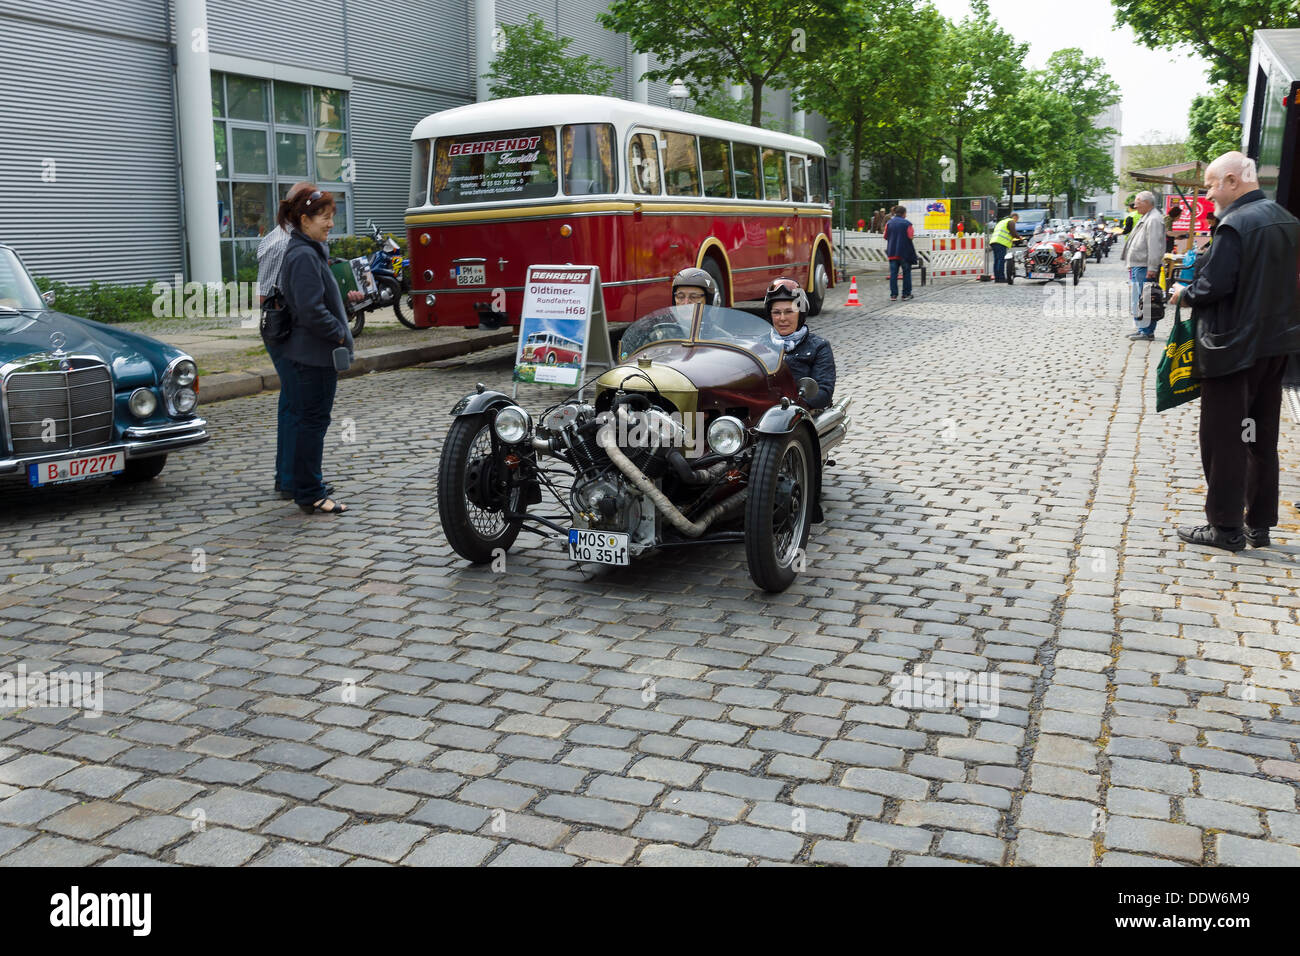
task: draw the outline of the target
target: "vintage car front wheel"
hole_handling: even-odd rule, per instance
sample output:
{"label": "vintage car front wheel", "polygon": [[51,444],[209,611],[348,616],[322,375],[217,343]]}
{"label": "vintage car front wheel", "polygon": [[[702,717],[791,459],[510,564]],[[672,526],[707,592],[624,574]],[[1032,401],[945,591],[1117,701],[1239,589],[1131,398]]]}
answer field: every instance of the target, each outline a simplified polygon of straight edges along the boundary
{"label": "vintage car front wheel", "polygon": [[760,588],[770,592],[780,592],[788,588],[803,565],[804,551],[809,534],[814,503],[813,456],[810,439],[801,428],[789,434],[761,436],[757,446],[750,474],[744,533],[747,560],[751,577]]}
{"label": "vintage car front wheel", "polygon": [[496,550],[508,551],[520,531],[520,521],[505,519],[505,512],[520,513],[522,506],[522,489],[516,484],[508,493],[503,465],[494,459],[490,416],[486,414],[460,416],[454,420],[442,450],[439,466],[438,504],[441,522],[449,543],[458,554],[474,564],[491,562]]}

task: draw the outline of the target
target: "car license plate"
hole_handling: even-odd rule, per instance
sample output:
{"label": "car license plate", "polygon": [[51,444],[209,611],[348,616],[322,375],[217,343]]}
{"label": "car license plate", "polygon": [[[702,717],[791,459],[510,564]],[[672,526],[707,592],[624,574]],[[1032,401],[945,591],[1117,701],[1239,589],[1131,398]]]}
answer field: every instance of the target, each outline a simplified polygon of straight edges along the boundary
{"label": "car license plate", "polygon": [[53,461],[35,463],[28,465],[28,477],[30,486],[34,487],[83,480],[89,478],[119,473],[124,470],[125,460],[124,451],[118,450],[106,453]]}
{"label": "car license plate", "polygon": [[628,565],[629,534],[623,533],[570,529],[567,533],[571,560],[612,565]]}
{"label": "car license plate", "polygon": [[482,285],[486,284],[485,271],[485,266],[481,264],[474,265],[462,265],[456,267],[456,285],[461,286]]}

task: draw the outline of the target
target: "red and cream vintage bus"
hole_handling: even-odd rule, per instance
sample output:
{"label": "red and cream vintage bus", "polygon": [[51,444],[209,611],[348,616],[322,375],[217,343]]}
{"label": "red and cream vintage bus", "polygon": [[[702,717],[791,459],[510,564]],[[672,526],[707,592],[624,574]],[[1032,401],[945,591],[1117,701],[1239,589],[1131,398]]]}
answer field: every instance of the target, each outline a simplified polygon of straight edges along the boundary
{"label": "red and cream vintage bus", "polygon": [[671,302],[670,279],[684,267],[700,267],[714,275],[726,304],[761,298],[771,278],[790,275],[806,287],[815,315],[832,281],[831,223],[824,149],[812,140],[604,96],[548,95],[490,101],[432,114],[414,128],[411,201],[407,214],[414,319],[419,326],[493,326],[518,323],[526,267],[535,264],[569,263],[599,265],[609,322],[626,322]]}

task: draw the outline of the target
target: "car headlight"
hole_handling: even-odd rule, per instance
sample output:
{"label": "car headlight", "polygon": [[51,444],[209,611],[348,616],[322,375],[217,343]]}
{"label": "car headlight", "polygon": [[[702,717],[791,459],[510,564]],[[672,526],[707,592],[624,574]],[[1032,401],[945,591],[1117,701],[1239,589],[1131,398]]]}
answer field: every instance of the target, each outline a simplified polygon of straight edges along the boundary
{"label": "car headlight", "polygon": [[153,415],[158,406],[158,401],[153,391],[147,388],[137,388],[129,397],[128,405],[132,414],[138,418],[145,419]]}
{"label": "car headlight", "polygon": [[186,356],[173,360],[168,366],[162,377],[161,388],[166,413],[174,418],[191,413],[197,405],[198,379],[197,367],[193,360]]}
{"label": "car headlight", "polygon": [[175,365],[173,369],[174,380],[176,385],[183,388],[187,388],[193,384],[197,376],[197,368],[194,362],[189,360],[182,360]]}
{"label": "car headlight", "polygon": [[709,448],[716,454],[727,456],[733,455],[740,450],[744,443],[744,426],[737,418],[730,416],[720,416],[710,423],[707,430],[707,440]]}
{"label": "car headlight", "polygon": [[517,405],[510,405],[500,410],[494,421],[494,429],[498,439],[507,444],[516,444],[525,440],[531,432],[531,417],[527,411]]}

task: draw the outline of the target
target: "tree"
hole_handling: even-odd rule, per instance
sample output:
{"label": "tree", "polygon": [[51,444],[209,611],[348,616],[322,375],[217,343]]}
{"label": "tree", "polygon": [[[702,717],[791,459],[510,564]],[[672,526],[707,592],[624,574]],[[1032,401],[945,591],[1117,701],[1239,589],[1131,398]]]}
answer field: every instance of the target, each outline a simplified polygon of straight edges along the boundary
{"label": "tree", "polygon": [[747,123],[751,113],[751,106],[747,95],[739,99],[732,99],[729,89],[715,87],[707,91],[701,91],[693,100],[689,108],[692,113],[738,123]]}
{"label": "tree", "polygon": [[986,0],[971,0],[972,14],[957,24],[949,24],[939,45],[938,60],[941,64],[936,110],[944,119],[944,142],[953,153],[956,164],[956,193],[964,196],[965,182],[965,148],[967,140],[999,112],[1013,108],[1012,98],[1026,74],[1022,62],[1027,52],[1027,45],[1018,43],[992,19]]}
{"label": "tree", "polygon": [[[832,124],[832,145],[850,153],[851,199],[861,199],[861,167],[865,152],[888,155],[907,165],[917,196],[921,192],[921,170],[937,142],[938,127],[933,102],[938,46],[946,21],[929,3],[915,8],[890,4],[885,0],[857,0],[845,7],[845,26],[839,44],[824,46],[818,55],[801,58],[789,68],[798,89],[797,101],[802,108],[819,111]],[[883,187],[890,194],[900,189],[891,182]],[[907,63],[907,69],[898,69],[898,63]]]}
{"label": "tree", "polygon": [[1113,0],[1117,24],[1132,26],[1139,42],[1151,49],[1166,49],[1172,45],[1190,46],[1210,63],[1210,82],[1233,82],[1244,88],[1249,79],[1250,52],[1255,31],[1259,29],[1300,27],[1300,6],[1293,0],[1152,0]]}
{"label": "tree", "polygon": [[1209,94],[1195,96],[1189,110],[1187,146],[1193,157],[1208,162],[1225,152],[1241,148],[1242,130],[1240,120],[1239,105],[1245,90],[1226,83],[1217,85]]}
{"label": "tree", "polygon": [[1126,193],[1135,193],[1149,187],[1145,184],[1140,184],[1128,175],[1128,169],[1144,169],[1176,164],[1193,160],[1197,157],[1187,141],[1175,143],[1158,143],[1149,141],[1128,148],[1126,162],[1119,179],[1119,191]]}
{"label": "tree", "polygon": [[681,77],[697,90],[717,85],[744,84],[752,91],[750,125],[762,126],[762,95],[765,87],[784,88],[789,82],[783,71],[797,58],[831,45],[842,22],[840,0],[735,0],[726,4],[712,4],[695,0],[613,0],[608,11],[596,17],[604,28],[628,35],[635,49],[654,55],[659,61],[670,65],[647,71],[645,77],[656,81]]}
{"label": "tree", "polygon": [[585,54],[569,55],[564,52],[571,43],[572,39],[554,36],[536,14],[530,14],[521,25],[501,25],[505,40],[503,47],[493,60],[491,69],[486,75],[493,98],[543,94],[579,94],[606,95],[611,92],[614,71],[597,59]]}
{"label": "tree", "polygon": [[1062,191],[1067,197],[1067,214],[1073,214],[1074,203],[1082,192],[1108,188],[1116,182],[1112,154],[1106,147],[1107,139],[1119,134],[1114,128],[1094,126],[1095,119],[1119,101],[1119,85],[1106,73],[1103,59],[1086,57],[1078,47],[1055,51],[1048,59],[1042,78],[1066,104],[1063,110],[1068,132],[1049,154],[1048,166],[1062,179],[1060,188],[1052,191],[1053,195]]}

